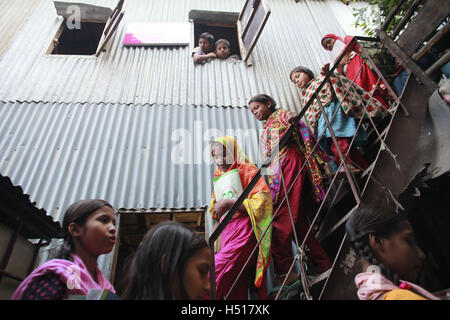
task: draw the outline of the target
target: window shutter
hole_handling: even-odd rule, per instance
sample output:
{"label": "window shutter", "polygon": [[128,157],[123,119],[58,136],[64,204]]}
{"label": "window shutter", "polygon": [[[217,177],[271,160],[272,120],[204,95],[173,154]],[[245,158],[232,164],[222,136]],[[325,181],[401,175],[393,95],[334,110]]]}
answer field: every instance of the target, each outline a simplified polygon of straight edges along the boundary
{"label": "window shutter", "polygon": [[267,5],[264,0],[247,0],[238,18],[237,25],[240,48],[242,60],[247,61],[258,40],[259,37],[271,13],[270,9]]}
{"label": "window shutter", "polygon": [[125,13],[124,8],[125,4],[125,0],[119,0],[118,4],[107,20],[105,28],[96,53],[97,58],[105,48],[109,42],[116,31]]}

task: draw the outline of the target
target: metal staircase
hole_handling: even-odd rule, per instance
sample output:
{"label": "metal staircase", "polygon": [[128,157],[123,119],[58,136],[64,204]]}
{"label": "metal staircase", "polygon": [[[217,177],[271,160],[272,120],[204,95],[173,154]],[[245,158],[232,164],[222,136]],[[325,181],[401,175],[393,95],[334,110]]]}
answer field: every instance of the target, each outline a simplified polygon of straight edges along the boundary
{"label": "metal staircase", "polygon": [[[300,270],[298,283],[286,291],[284,282],[281,288],[272,298],[276,299],[355,299],[354,275],[359,271],[355,263],[356,257],[347,244],[343,224],[360,204],[377,203],[383,202],[387,205],[402,208],[396,197],[409,185],[410,168],[428,105],[428,99],[439,88],[432,75],[449,60],[448,52],[427,70],[422,70],[416,61],[444,36],[449,28],[450,0],[441,1],[437,0],[416,1],[391,35],[386,35],[386,29],[404,2],[400,0],[377,32],[378,38],[355,37],[345,50],[349,51],[355,43],[359,44],[361,55],[386,86],[392,98],[393,111],[390,116],[382,121],[373,119],[359,120],[358,127],[364,125],[369,133],[370,165],[365,171],[357,175],[352,174],[346,163],[347,154],[340,154],[342,167],[345,173],[344,177],[334,174],[328,177],[325,199],[318,205],[315,212],[310,215],[310,228],[304,239],[313,232],[321,243],[326,242],[332,243],[326,248],[333,261],[332,269],[316,278],[311,275],[306,255],[305,241],[295,243],[296,252],[289,273],[293,271],[296,264]],[[388,52],[411,73],[401,96],[397,97],[387,78],[369,55],[361,42],[371,42]],[[272,154],[262,165],[255,176],[225,217],[214,229],[209,238],[209,244],[213,252],[215,242],[231,218],[276,156]],[[316,98],[319,102],[318,94],[324,85],[331,80],[328,74],[325,79],[295,119],[299,121]],[[281,150],[298,128],[292,124],[281,140],[277,150]],[[213,262],[210,270],[211,298],[216,299],[215,267]],[[323,116],[331,133],[333,143],[338,145],[330,124],[332,120],[327,118],[322,105],[321,107]],[[345,52],[331,69],[330,73],[334,72]],[[256,254],[259,242],[253,250],[252,254]],[[274,208],[274,217],[280,208]],[[290,186],[285,186],[289,193]]]}

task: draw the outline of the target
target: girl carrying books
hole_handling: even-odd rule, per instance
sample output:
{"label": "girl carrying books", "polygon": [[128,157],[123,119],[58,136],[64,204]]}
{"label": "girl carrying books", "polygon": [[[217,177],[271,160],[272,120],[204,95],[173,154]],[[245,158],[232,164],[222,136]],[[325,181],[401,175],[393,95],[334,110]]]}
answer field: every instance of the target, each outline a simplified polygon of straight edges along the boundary
{"label": "girl carrying books", "polygon": [[[223,231],[220,238],[221,246],[220,251],[215,254],[216,288],[218,300],[223,299],[228,293],[248,258],[269,225],[272,215],[272,203],[268,186],[262,177],[261,177]],[[211,144],[211,152],[216,168],[214,173],[215,183],[215,189],[212,195],[209,211],[214,219],[222,220],[225,214],[233,205],[239,196],[234,190],[239,189],[244,191],[258,170],[241,150],[235,138],[230,136],[224,136],[214,140]],[[254,285],[258,290],[259,299],[266,299],[266,271],[269,264],[269,257],[271,241],[271,228],[269,227],[257,250],[252,257],[242,275],[227,298],[233,300],[248,300],[248,273],[254,281]],[[242,185],[228,185],[229,191],[218,194],[216,190],[220,184],[221,178],[234,173],[238,175],[237,181]]]}

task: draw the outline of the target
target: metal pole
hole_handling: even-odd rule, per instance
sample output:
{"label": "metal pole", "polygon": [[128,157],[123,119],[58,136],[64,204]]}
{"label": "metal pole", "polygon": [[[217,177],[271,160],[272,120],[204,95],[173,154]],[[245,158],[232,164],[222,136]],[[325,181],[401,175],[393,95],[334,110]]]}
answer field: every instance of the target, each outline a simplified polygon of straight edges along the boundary
{"label": "metal pole", "polygon": [[398,1],[394,8],[390,11],[387,17],[381,26],[381,30],[386,31],[386,30],[388,26],[395,16],[403,3],[404,3],[405,0],[402,0]]}

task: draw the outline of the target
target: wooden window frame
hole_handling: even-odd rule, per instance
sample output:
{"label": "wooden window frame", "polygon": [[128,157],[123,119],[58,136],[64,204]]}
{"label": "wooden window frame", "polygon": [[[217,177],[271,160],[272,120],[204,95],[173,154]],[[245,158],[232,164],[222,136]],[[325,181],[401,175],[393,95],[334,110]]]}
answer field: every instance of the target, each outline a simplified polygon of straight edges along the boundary
{"label": "wooden window frame", "polygon": [[[95,54],[89,55],[81,55],[87,57],[91,56],[95,57],[99,57],[101,53],[106,51],[110,42],[125,14],[124,8],[126,5],[126,0],[119,0],[117,6],[112,10],[110,14],[106,20],[98,19],[90,19],[82,18],[79,22],[84,22],[105,23],[105,26],[102,32],[102,35],[99,41]],[[55,48],[55,39],[59,39],[61,35],[65,28],[66,17],[64,15],[60,16],[60,24],[55,34],[52,38],[50,45],[45,54],[51,55]],[[83,3],[73,3],[73,5],[79,5]]]}
{"label": "wooden window frame", "polygon": [[[258,41],[261,34],[266,24],[271,13],[271,11],[265,0],[247,0],[243,7],[237,21],[238,38],[240,45],[241,53],[241,57],[243,61],[247,61],[255,46]],[[261,6],[265,13],[264,17],[261,23],[258,28],[256,33],[251,42],[249,47],[246,49],[244,42],[244,38],[249,30],[256,13],[260,7]],[[247,16],[243,16],[247,12],[247,9],[251,7],[250,11]],[[243,21],[243,18],[248,17],[247,21]]]}
{"label": "wooden window frame", "polygon": [[124,8],[125,6],[126,0],[119,0],[118,4],[111,14],[106,23],[104,31],[95,55],[97,57],[104,51],[106,51],[112,37],[115,33],[119,25],[125,14]]}
{"label": "wooden window frame", "polygon": [[[196,40],[196,33],[197,25],[204,25],[208,27],[217,28],[223,28],[230,29],[229,32],[234,32],[233,39],[225,37],[223,37],[231,42],[233,48],[236,48],[236,54],[240,54],[239,42],[238,38],[237,29],[237,20],[239,16],[240,12],[226,12],[220,11],[198,10],[194,9],[189,11],[189,20],[192,24],[191,33],[191,50],[197,46]],[[221,36],[214,34],[216,42]],[[213,34],[215,32],[207,30]]]}
{"label": "wooden window frame", "polygon": [[[240,55],[242,61],[246,62],[249,66],[252,64],[250,55],[255,47],[271,13],[271,11],[265,0],[246,0],[246,1],[242,9],[239,13],[235,12],[206,11],[202,10],[191,10],[189,13],[189,20],[194,23],[208,24],[212,26],[220,26],[234,28],[236,29]],[[244,38],[247,34],[250,28],[258,10],[261,8],[264,10],[265,14],[248,48],[244,45]],[[233,21],[230,20],[233,14],[237,15],[237,20]],[[223,21],[216,20],[222,15],[223,17]],[[208,17],[208,14],[217,16],[215,17]],[[245,18],[247,18],[243,24],[243,18]],[[195,37],[193,35],[193,42]],[[194,27],[192,32],[194,33]],[[194,42],[194,48],[196,45]]]}

